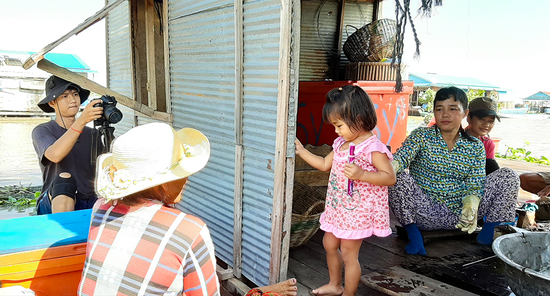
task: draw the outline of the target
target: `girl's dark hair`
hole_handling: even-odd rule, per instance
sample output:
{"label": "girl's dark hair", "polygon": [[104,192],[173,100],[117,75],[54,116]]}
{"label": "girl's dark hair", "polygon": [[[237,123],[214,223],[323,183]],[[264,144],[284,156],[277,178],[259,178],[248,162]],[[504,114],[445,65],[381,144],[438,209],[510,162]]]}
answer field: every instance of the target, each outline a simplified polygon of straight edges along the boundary
{"label": "girl's dark hair", "polygon": [[[442,88],[439,90],[437,92],[434,99],[434,108],[435,106],[435,102],[442,101],[449,99],[453,99],[462,105],[464,111],[468,110],[468,99],[466,93],[462,90],[456,87],[451,86],[451,87]],[[459,130],[461,135],[470,141],[475,141],[475,139],[466,132],[460,124]],[[437,124],[436,127],[438,130]]]}
{"label": "girl's dark hair", "polygon": [[142,191],[131,194],[122,198],[118,202],[127,206],[132,206],[140,204],[145,203],[147,199],[152,200],[158,200],[162,202],[166,205],[174,204],[177,196],[169,196],[175,192],[180,192],[185,184],[186,184],[187,178],[184,178],[166,183],[169,188],[166,191],[162,186],[162,184]]}
{"label": "girl's dark hair", "polygon": [[330,124],[330,118],[336,117],[344,122],[354,131],[371,131],[377,126],[377,117],[373,102],[368,94],[359,86],[347,85],[342,87],[333,89],[328,92],[326,96],[326,102],[323,108],[322,118],[324,122]]}

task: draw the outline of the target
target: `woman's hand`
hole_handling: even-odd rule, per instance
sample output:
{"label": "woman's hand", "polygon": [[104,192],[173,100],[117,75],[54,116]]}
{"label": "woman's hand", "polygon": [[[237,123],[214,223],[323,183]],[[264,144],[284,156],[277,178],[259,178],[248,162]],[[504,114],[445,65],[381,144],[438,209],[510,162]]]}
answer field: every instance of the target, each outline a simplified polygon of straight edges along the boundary
{"label": "woman's hand", "polygon": [[550,185],[547,186],[543,189],[540,191],[539,191],[537,195],[542,198],[548,198],[546,197],[550,196]]}
{"label": "woman's hand", "polygon": [[474,232],[477,227],[478,210],[480,202],[480,199],[476,196],[470,195],[463,198],[463,206],[459,220],[459,223],[454,227],[461,229],[461,230],[470,234]]}
{"label": "woman's hand", "polygon": [[344,175],[349,179],[353,180],[357,180],[361,179],[362,176],[364,171],[361,167],[355,164],[351,163],[346,163],[344,167]]}

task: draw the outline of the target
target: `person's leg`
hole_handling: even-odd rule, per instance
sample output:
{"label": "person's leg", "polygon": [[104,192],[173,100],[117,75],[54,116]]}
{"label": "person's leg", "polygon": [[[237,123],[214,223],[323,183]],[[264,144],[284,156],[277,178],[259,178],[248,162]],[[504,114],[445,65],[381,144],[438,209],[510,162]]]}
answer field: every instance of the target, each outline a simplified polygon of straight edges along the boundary
{"label": "person's leg", "polygon": [[396,217],[406,230],[409,240],[405,250],[410,254],[415,254],[426,255],[423,239],[419,230],[424,230],[455,229],[459,216],[453,213],[443,203],[434,203],[418,186],[410,175],[406,173],[401,173],[397,175],[397,181],[395,185],[389,187],[389,203]]}
{"label": "person's leg", "polygon": [[249,291],[247,295],[251,296],[268,294],[271,293],[275,293],[275,295],[290,296],[296,296],[297,292],[296,279],[292,278],[269,286],[258,287]]}
{"label": "person's leg", "polygon": [[343,263],[341,254],[339,249],[341,240],[337,238],[330,232],[326,232],[323,239],[323,244],[325,249],[327,253],[327,263],[329,271],[329,283],[323,286],[312,291],[312,293],[316,295],[329,296],[334,295],[334,296],[342,294],[344,290],[342,286],[342,267]]}
{"label": "person's leg", "polygon": [[341,251],[344,264],[345,272],[344,281],[345,283],[343,296],[354,296],[357,290],[361,275],[361,267],[358,260],[358,254],[362,243],[362,239],[356,240],[347,240],[341,239]]}
{"label": "person's leg", "polygon": [[485,222],[481,232],[478,235],[477,239],[480,244],[491,244],[494,236],[494,228],[502,222],[512,222],[515,218],[515,208],[517,201],[519,186],[520,181],[518,175],[512,170],[508,168],[502,168],[487,176],[485,184],[484,196],[482,198],[478,212],[479,219],[485,217]]}
{"label": "person's leg", "polygon": [[533,194],[537,194],[548,185],[545,181],[543,177],[537,173],[524,173],[519,176],[520,181],[520,185],[522,189],[529,192]]}
{"label": "person's leg", "polygon": [[63,172],[53,181],[49,194],[50,202],[51,200],[52,213],[66,212],[74,210],[76,198],[76,181],[74,177],[69,173]]}

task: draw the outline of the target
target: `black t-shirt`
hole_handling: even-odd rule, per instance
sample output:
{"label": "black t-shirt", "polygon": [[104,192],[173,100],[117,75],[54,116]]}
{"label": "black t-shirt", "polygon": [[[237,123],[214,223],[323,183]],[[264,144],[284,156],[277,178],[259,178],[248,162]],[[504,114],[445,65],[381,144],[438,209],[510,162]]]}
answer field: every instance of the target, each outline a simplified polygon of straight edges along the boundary
{"label": "black t-shirt", "polygon": [[60,126],[53,120],[48,122],[40,124],[33,129],[32,134],[33,145],[38,156],[43,182],[42,192],[48,190],[53,180],[62,172],[68,172],[76,179],[77,185],[77,200],[85,200],[96,197],[94,189],[95,171],[95,167],[91,167],[92,137],[96,136],[97,130],[87,127],[84,128],[82,133],[73,148],[65,158],[58,163],[54,163],[45,157],[45,151],[68,130]]}

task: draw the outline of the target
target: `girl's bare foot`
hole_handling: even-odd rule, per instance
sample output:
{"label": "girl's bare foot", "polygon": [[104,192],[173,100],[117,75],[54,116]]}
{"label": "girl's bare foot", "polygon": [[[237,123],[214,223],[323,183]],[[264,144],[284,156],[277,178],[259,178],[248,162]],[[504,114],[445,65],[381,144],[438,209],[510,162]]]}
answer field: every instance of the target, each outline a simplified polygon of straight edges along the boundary
{"label": "girl's bare foot", "polygon": [[272,292],[277,293],[283,296],[296,296],[297,292],[296,279],[293,278],[288,280],[271,285],[257,288],[259,289],[263,292]]}
{"label": "girl's bare foot", "polygon": [[339,296],[343,294],[344,290],[345,289],[341,286],[336,286],[329,284],[327,284],[323,286],[312,291],[311,293],[315,295],[322,296]]}

